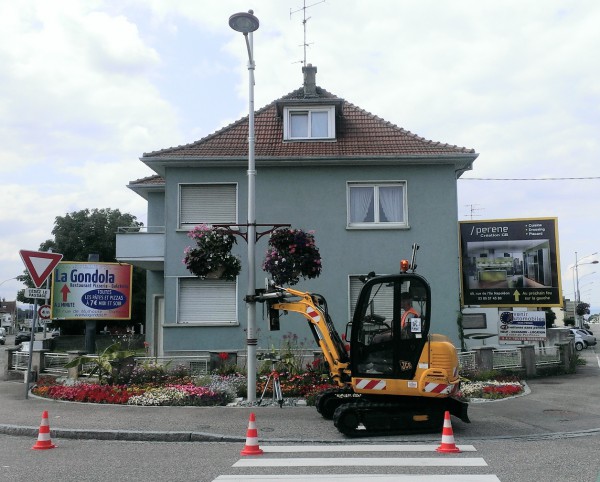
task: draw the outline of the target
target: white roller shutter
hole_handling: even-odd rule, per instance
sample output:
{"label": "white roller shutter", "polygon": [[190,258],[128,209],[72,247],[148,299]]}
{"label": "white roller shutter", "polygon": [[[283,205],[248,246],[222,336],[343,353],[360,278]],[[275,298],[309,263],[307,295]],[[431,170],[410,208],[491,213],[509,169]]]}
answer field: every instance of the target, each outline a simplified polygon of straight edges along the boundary
{"label": "white roller shutter", "polygon": [[237,188],[236,184],[198,184],[188,185],[182,184],[180,187],[180,227],[193,226],[200,224],[212,224],[237,223]]}
{"label": "white roller shutter", "polygon": [[178,312],[178,323],[228,324],[237,324],[236,282],[223,280],[200,280],[196,278],[180,278],[179,283]]}
{"label": "white roller shutter", "polygon": [[[371,292],[371,304],[374,313],[386,317],[386,319],[391,320],[393,316],[393,289],[391,286],[381,285]],[[364,284],[359,278],[358,276],[350,276],[350,320],[352,318],[360,292]]]}

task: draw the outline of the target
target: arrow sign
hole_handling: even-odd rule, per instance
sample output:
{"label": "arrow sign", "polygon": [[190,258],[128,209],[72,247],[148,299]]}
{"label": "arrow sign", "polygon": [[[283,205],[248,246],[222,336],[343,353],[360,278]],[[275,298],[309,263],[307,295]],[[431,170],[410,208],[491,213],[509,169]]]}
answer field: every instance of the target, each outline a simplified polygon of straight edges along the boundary
{"label": "arrow sign", "polygon": [[515,302],[519,302],[521,293],[517,290],[516,289],[514,293],[513,293],[515,300]]}
{"label": "arrow sign", "polygon": [[70,290],[66,284],[61,288],[60,292],[62,293],[62,300],[63,302],[67,302],[68,293],[70,293]]}
{"label": "arrow sign", "polygon": [[42,252],[36,251],[20,250],[21,257],[36,287],[40,288],[57,265],[62,259],[63,255],[58,253]]}

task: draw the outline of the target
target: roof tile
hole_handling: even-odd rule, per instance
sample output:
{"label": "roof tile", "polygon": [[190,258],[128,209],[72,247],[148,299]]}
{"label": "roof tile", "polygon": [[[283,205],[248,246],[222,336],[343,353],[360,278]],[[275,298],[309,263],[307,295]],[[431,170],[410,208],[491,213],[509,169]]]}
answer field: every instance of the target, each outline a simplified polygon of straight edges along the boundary
{"label": "roof tile", "polygon": [[[279,157],[337,157],[346,158],[372,156],[437,156],[451,154],[474,154],[475,150],[425,139],[378,117],[348,102],[343,102],[342,115],[336,119],[336,141],[283,141],[283,119],[277,115],[277,101],[303,99],[303,89],[300,88],[255,112],[255,154],[256,158]],[[248,148],[248,116],[247,116],[193,143],[143,154],[143,158],[207,158],[238,158],[247,156]],[[339,99],[318,86],[317,92],[320,99]]]}

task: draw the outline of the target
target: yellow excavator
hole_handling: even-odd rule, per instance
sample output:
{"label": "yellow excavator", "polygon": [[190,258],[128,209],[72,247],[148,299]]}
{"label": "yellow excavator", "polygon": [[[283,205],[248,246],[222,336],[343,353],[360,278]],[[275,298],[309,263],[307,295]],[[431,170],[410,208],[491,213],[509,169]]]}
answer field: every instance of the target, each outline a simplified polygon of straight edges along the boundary
{"label": "yellow excavator", "polygon": [[454,397],[460,385],[457,350],[446,336],[430,333],[431,317],[431,289],[425,278],[415,273],[415,254],[418,246],[414,244],[411,262],[402,259],[400,273],[380,276],[371,273],[363,278],[364,283],[359,295],[352,320],[347,325],[345,339],[341,338],[329,315],[325,298],[321,295],[273,285],[263,293],[256,296],[256,301],[267,303],[270,329],[279,330],[281,313],[296,312],[305,317],[329,367],[330,376],[338,388],[325,391],[317,397],[316,408],[324,418],[333,420],[339,431],[349,436],[364,436],[431,432],[440,431],[446,411],[468,423],[468,404]]}

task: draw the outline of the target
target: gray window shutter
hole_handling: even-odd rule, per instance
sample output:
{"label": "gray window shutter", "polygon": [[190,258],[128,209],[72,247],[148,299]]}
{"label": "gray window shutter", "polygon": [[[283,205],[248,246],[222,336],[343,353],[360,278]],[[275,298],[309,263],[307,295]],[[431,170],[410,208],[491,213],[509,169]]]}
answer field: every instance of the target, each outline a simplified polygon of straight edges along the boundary
{"label": "gray window shutter", "polygon": [[180,227],[193,226],[200,224],[212,224],[237,223],[237,205],[236,184],[195,184],[193,185],[180,185]]}
{"label": "gray window shutter", "polygon": [[[385,286],[382,286],[378,293],[376,298],[373,303],[374,313],[385,317],[389,320],[391,320],[393,316],[393,289]],[[352,318],[360,292],[364,284],[359,280],[358,276],[350,276],[350,319]],[[374,292],[370,294],[373,296]]]}
{"label": "gray window shutter", "polygon": [[215,323],[222,324],[226,323],[237,324],[237,309],[236,282],[223,280],[202,280],[195,278],[181,278],[179,282],[178,315],[178,323],[201,323],[210,324]]}

